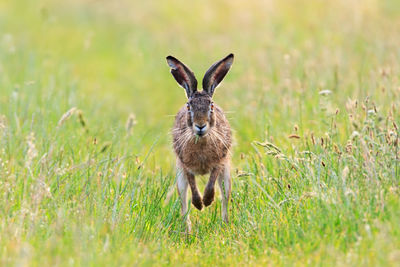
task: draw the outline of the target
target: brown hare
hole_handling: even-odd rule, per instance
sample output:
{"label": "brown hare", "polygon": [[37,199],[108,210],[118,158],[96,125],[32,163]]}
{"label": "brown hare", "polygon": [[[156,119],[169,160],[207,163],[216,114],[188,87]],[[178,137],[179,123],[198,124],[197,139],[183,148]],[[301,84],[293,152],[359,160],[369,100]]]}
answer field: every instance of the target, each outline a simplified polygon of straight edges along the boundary
{"label": "brown hare", "polygon": [[[202,81],[203,91],[197,91],[197,81],[192,71],[180,61],[170,55],[166,58],[172,74],[179,85],[185,89],[188,101],[179,111],[176,116],[174,126],[172,131],[173,139],[173,145],[177,158],[177,187],[182,206],[182,215],[186,217],[187,230],[191,231],[191,224],[188,213],[187,192],[188,185],[190,186],[192,194],[192,203],[197,209],[201,210],[203,206],[208,206],[214,201],[214,186],[217,178],[222,196],[222,217],[225,222],[228,222],[228,205],[231,189],[230,164],[231,131],[229,123],[226,118],[222,109],[213,103],[212,97],[215,90],[218,85],[223,79],[229,70],[233,62],[234,54],[229,54],[228,56],[212,65],[206,73]],[[196,184],[195,175],[204,175],[209,173],[211,175],[207,184],[202,198],[197,188]]]}

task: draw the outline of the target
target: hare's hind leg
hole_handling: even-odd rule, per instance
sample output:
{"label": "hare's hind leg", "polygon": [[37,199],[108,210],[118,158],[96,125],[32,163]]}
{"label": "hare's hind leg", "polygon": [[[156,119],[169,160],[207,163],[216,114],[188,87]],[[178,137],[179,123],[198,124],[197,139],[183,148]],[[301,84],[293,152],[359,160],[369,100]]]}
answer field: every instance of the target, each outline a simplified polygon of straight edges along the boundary
{"label": "hare's hind leg", "polygon": [[188,209],[187,192],[188,186],[188,182],[184,175],[182,168],[177,167],[177,188],[178,192],[181,202],[182,209],[181,210],[181,214],[185,219],[187,232],[191,232],[191,222],[189,216]]}
{"label": "hare's hind leg", "polygon": [[224,167],[218,178],[218,181],[222,197],[222,217],[225,223],[228,223],[229,219],[228,218],[228,207],[231,190],[231,183],[230,170],[230,166],[228,162]]}

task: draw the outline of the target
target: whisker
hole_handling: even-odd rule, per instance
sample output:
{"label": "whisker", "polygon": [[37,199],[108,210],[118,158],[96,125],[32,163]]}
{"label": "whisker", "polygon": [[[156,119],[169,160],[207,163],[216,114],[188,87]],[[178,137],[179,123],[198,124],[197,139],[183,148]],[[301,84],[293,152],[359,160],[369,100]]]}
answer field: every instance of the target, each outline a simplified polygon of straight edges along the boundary
{"label": "whisker", "polygon": [[209,135],[211,141],[213,142],[216,149],[218,149],[218,147],[216,143],[214,138],[216,137],[214,135],[211,131]]}
{"label": "whisker", "polygon": [[181,132],[179,136],[175,142],[176,146],[180,149],[184,149],[189,141],[192,139],[192,133],[190,129],[188,128],[187,128],[182,131]]}
{"label": "whisker", "polygon": [[219,142],[221,142],[221,143],[227,150],[231,155],[230,146],[231,145],[227,145],[229,144],[224,140],[224,136],[218,131],[219,130],[213,129],[214,136],[216,137]]}

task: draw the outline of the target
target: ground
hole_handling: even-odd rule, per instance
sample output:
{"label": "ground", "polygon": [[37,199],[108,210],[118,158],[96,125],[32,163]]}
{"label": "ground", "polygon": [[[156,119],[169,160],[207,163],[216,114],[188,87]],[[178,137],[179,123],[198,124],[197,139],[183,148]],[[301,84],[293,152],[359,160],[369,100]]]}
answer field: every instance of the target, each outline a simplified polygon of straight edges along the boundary
{"label": "ground", "polygon": [[[274,265],[374,266],[397,265],[400,261],[400,164],[399,160],[400,106],[400,6],[396,0],[334,1],[256,1],[222,0],[210,1],[103,1],[83,0],[61,1],[16,1],[0,1],[0,264],[33,266],[96,265]],[[234,146],[231,153],[233,186],[229,225],[225,225],[221,220],[219,195],[211,206],[200,212],[191,206],[192,233],[186,236],[180,213],[180,204],[175,188],[175,171],[170,132],[175,114],[186,101],[184,90],[176,85],[165,60],[166,56],[173,55],[191,67],[200,82],[209,65],[232,52],[236,56],[231,72],[216,90],[214,100],[226,111],[234,132]],[[199,186],[201,192],[208,177],[200,177]]]}

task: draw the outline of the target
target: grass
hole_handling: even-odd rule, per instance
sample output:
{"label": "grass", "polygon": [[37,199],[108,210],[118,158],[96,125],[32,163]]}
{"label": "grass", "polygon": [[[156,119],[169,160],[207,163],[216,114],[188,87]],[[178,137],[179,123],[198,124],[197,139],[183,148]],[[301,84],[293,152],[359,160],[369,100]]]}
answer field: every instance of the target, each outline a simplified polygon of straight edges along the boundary
{"label": "grass", "polygon": [[[202,265],[324,265],[395,266],[400,260],[400,161],[399,139],[400,129],[400,52],[399,47],[400,9],[396,1],[247,1],[190,1],[176,0],[167,2],[119,1],[16,1],[0,2],[0,265]],[[215,94],[215,101],[226,110],[234,132],[235,144],[232,153],[233,194],[230,206],[230,225],[224,225],[221,221],[219,200],[201,212],[191,208],[193,233],[185,236],[175,184],[174,158],[169,133],[174,115],[185,102],[184,92],[175,83],[168,70],[164,57],[171,54],[191,66],[199,81],[209,65],[231,52],[236,56],[233,68]],[[200,188],[204,186],[207,177],[201,177]]]}

